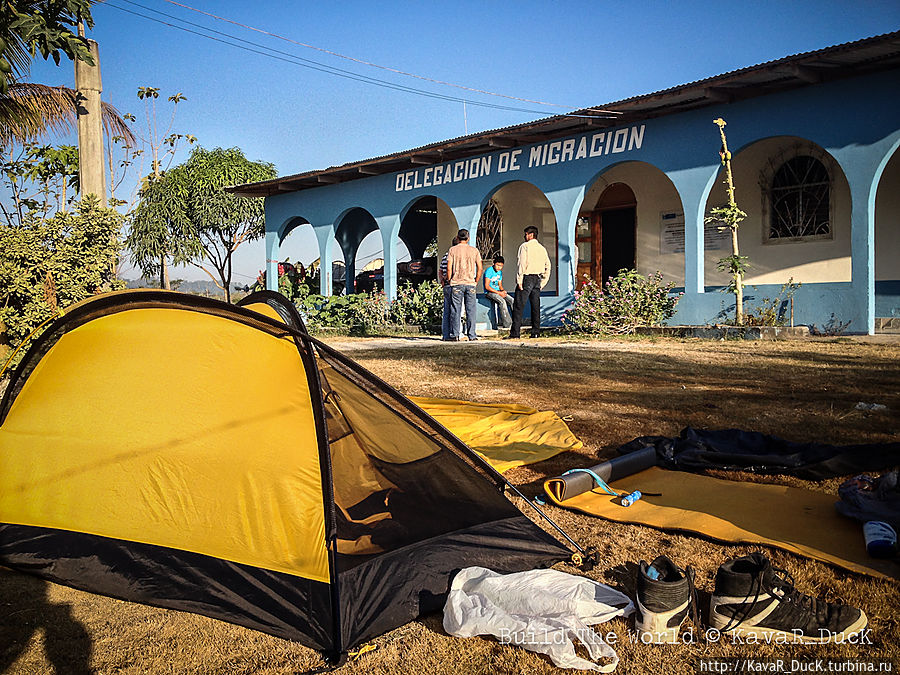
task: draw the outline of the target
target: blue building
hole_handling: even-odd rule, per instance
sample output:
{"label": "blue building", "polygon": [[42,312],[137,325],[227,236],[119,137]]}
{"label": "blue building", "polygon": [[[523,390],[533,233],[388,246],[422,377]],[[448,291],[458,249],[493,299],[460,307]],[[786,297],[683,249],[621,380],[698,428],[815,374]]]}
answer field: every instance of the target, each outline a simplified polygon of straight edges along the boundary
{"label": "blue building", "polygon": [[[703,222],[711,208],[726,203],[716,118],[725,118],[739,206],[748,214],[739,235],[741,254],[750,258],[745,307],[777,294],[787,280],[803,283],[793,298],[797,324],[850,322],[848,332],[874,333],[878,319],[900,316],[900,31],[765,63],[661,91],[537,121],[461,137],[394,154],[234,188],[239,195],[265,197],[267,277],[274,288],[280,243],[299,225],[314,228],[322,264],[322,292],[329,294],[336,239],[351,291],[357,250],[365,235],[378,231],[384,246],[385,291],[393,298],[397,288],[397,243],[401,240],[415,259],[436,238],[441,256],[458,228],[468,228],[487,265],[498,252],[513,262],[525,226],[536,225],[555,270],[541,300],[544,323],[559,322],[584,274],[599,281],[625,266],[646,274],[658,271],[684,291],[673,324],[713,323],[733,314],[733,296],[719,292],[729,279],[715,268],[717,259],[730,254],[730,239]],[[504,287],[514,288],[514,264],[504,270]],[[489,322],[487,300],[481,300],[480,322]]]}

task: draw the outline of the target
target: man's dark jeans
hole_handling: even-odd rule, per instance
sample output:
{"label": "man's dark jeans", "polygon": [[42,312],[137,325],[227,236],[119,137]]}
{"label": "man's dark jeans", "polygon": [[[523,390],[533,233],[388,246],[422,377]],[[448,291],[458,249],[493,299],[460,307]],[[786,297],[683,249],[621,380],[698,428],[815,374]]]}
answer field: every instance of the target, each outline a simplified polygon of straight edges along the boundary
{"label": "man's dark jeans", "polygon": [[475,327],[476,311],[476,293],[474,285],[452,285],[451,290],[451,308],[449,334],[449,340],[458,340],[461,323],[461,317],[464,304],[465,306],[466,319],[465,334],[469,340],[477,340]]}
{"label": "man's dark jeans", "polygon": [[541,276],[534,274],[528,274],[523,277],[522,289],[516,288],[510,337],[515,338],[520,337],[524,308],[526,302],[530,301],[531,311],[531,337],[538,337],[540,332],[540,306]]}

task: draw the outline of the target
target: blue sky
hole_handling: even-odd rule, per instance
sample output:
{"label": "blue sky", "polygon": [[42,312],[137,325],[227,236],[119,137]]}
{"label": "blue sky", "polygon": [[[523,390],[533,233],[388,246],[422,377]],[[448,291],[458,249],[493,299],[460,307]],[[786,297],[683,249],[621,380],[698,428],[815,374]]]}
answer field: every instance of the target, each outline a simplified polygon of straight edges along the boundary
{"label": "blue sky", "polygon": [[[785,56],[900,29],[900,3],[896,0],[743,2],[473,1],[381,2],[350,0],[340,3],[213,0],[179,0],[182,4],[301,42],[377,64],[478,89],[559,104],[562,108],[487,96],[418,80],[348,61],[210,18],[163,0],[111,0],[94,6],[95,29],[88,34],[99,43],[105,100],[141,118],[137,87],[157,86],[165,97],[180,91],[189,99],[180,105],[173,131],[195,135],[203,147],[240,147],[250,159],[272,161],[281,176],[390,153],[469,133],[520,123],[569,109],[605,104]],[[347,79],[246,51],[136,16],[125,9],[200,32],[159,12],[327,66],[447,96],[472,99],[465,109],[461,102],[437,100]],[[72,86],[73,65],[36,62],[32,70],[32,81]],[[247,281],[263,266],[264,254],[260,242],[237,251],[237,281]],[[299,229],[288,238],[286,252],[294,259],[313,259],[312,237]],[[203,273],[192,269],[174,274],[186,278],[203,278]],[[523,109],[502,110],[480,107],[475,102]],[[367,245],[359,258],[378,254]]]}

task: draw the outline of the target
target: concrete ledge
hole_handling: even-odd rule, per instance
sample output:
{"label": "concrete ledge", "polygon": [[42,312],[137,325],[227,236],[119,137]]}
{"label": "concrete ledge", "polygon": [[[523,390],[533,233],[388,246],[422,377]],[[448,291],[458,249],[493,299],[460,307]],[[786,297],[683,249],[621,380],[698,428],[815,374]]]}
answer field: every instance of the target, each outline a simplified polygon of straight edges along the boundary
{"label": "concrete ledge", "polygon": [[875,317],[875,333],[900,333],[900,317]]}
{"label": "concrete ledge", "polygon": [[645,327],[636,329],[636,333],[640,335],[660,335],[665,336],[716,339],[730,338],[752,340],[798,340],[807,338],[810,334],[807,326],[788,327],[774,326],[752,327],[724,326],[661,326],[657,327]]}

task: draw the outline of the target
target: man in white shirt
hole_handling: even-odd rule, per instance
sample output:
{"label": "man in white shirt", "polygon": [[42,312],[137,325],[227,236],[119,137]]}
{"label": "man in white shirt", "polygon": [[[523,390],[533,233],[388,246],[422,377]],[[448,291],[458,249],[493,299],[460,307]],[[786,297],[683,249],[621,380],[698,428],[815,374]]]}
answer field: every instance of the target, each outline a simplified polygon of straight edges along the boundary
{"label": "man in white shirt", "polygon": [[524,229],[525,242],[519,247],[517,259],[516,288],[512,321],[509,338],[516,339],[520,337],[525,302],[530,300],[531,312],[531,337],[540,337],[540,292],[550,280],[551,264],[546,248],[536,240],[538,232],[537,227],[529,226]]}

